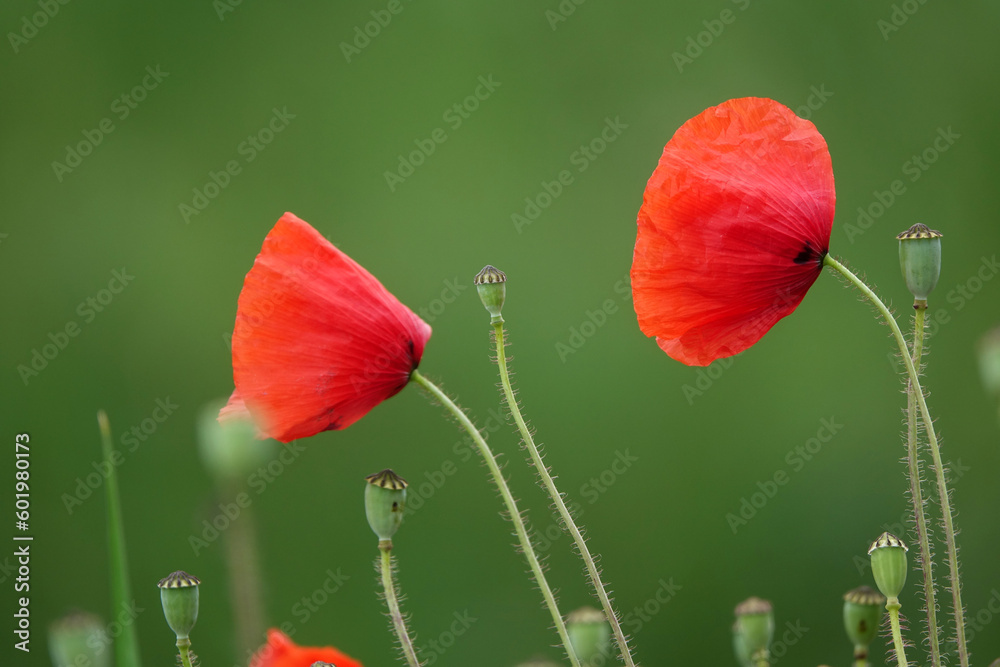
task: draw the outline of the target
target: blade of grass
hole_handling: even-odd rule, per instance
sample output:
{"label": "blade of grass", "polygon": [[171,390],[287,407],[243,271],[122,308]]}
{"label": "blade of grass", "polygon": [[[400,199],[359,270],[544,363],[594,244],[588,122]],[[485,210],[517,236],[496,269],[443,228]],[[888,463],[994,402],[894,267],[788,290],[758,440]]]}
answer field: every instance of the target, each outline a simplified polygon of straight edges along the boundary
{"label": "blade of grass", "polygon": [[[116,467],[113,463],[114,448],[109,420],[105,412],[101,409],[98,413],[98,420],[102,441],[103,465],[108,474],[104,485],[106,492],[106,510],[111,576],[112,610],[128,609],[132,605],[133,599],[130,585],[121,506]],[[141,667],[138,639],[134,618],[129,622],[121,624],[122,631],[115,641],[116,667]]]}

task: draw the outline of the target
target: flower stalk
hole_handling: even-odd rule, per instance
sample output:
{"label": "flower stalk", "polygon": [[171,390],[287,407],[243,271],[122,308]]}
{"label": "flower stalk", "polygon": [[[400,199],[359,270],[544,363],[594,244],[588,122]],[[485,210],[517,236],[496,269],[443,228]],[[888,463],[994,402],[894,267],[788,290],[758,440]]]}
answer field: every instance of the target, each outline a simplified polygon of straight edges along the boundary
{"label": "flower stalk", "polygon": [[[910,485],[910,495],[914,513],[914,521],[919,547],[919,562],[923,577],[923,591],[926,610],[930,654],[932,667],[941,667],[941,661],[939,630],[937,620],[937,604],[927,520],[925,514],[922,487],[922,477],[918,452],[917,410],[915,388],[912,381],[907,381],[907,457]],[[920,372],[922,365],[922,355],[925,326],[926,301],[916,300],[915,305],[912,359],[913,366]]]}
{"label": "flower stalk", "polygon": [[538,474],[543,486],[554,504],[564,525],[569,531],[581,557],[585,564],[588,576],[599,599],[612,630],[622,659],[627,667],[636,667],[628,645],[628,640],[621,627],[619,614],[614,608],[601,577],[600,572],[581,531],[574,519],[548,468],[544,463],[541,454],[523,417],[513,391],[509,375],[505,350],[505,334],[502,320],[493,323],[497,358],[503,393],[508,407],[515,420],[522,439],[523,446],[529,451],[532,463]]}
{"label": "flower stalk", "polygon": [[573,667],[580,667],[580,663],[572,647],[564,619],[560,613],[554,594],[548,583],[530,540],[524,519],[519,509],[492,451],[478,430],[463,410],[441,389],[416,370],[411,373],[411,379],[428,392],[457,419],[459,423],[475,443],[490,472],[494,482],[500,493],[510,519],[513,523],[518,540],[535,580],[541,591],[569,660]]}
{"label": "flower stalk", "polygon": [[393,577],[394,562],[391,555],[392,545],[391,539],[379,540],[379,548],[380,552],[379,565],[385,600],[388,608],[390,617],[408,667],[420,667],[421,663],[417,657],[413,642],[409,635],[404,617],[401,611],[395,588]]}
{"label": "flower stalk", "polygon": [[879,311],[891,329],[900,351],[911,383],[932,456],[942,514],[948,558],[950,586],[956,630],[956,639],[961,667],[968,667],[969,659],[966,641],[964,609],[961,598],[961,585],[952,508],[939,444],[916,368],[910,354],[909,348],[895,319],[884,303],[862,280],[843,264],[828,254],[823,263],[837,271],[862,292],[865,296]]}

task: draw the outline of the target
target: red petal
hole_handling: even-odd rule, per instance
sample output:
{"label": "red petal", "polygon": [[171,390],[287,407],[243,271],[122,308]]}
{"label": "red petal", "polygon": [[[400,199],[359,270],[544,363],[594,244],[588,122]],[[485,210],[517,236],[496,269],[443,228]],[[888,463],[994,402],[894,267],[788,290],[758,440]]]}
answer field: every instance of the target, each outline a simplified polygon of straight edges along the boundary
{"label": "red petal", "polygon": [[251,415],[246,406],[245,402],[237,390],[234,390],[231,395],[227,403],[220,411],[217,420],[221,423],[232,420],[241,419],[251,419]]}
{"label": "red petal", "polygon": [[659,163],[647,185],[638,218],[638,232],[631,274],[635,309],[642,332],[657,337],[658,344],[670,356],[688,365],[707,365],[719,358],[737,354],[757,342],[775,323],[796,308],[821,271],[831,233],[835,202],[832,166],[826,143],[813,124],[796,116],[786,107],[770,99],[742,98],[706,110],[683,125],[666,146]]}
{"label": "red petal", "polygon": [[340,667],[362,667],[361,663],[331,647],[318,648],[297,646],[288,636],[276,629],[271,629],[268,633],[268,643],[259,650],[250,660],[249,667],[310,667],[314,662],[319,661],[330,663]]}
{"label": "red petal", "polygon": [[384,400],[401,390],[418,364],[432,328],[389,293],[376,278],[325,239],[307,223],[287,212],[269,233],[240,294],[232,347],[235,386],[262,429],[271,437],[286,442],[326,430],[346,428]]}

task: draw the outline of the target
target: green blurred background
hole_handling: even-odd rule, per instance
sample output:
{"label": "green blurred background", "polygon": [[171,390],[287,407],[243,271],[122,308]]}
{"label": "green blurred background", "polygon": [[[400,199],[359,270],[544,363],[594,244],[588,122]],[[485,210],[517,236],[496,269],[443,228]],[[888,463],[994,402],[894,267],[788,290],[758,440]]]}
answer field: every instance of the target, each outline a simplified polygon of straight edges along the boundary
{"label": "green blurred background", "polygon": [[[246,664],[234,647],[223,546],[218,542],[195,555],[187,539],[218,513],[218,497],[197,455],[195,424],[202,405],[232,391],[228,336],[241,283],[270,227],[286,209],[304,217],[434,326],[421,371],[444,384],[485,425],[499,405],[485,313],[470,284],[486,262],[509,275],[507,307],[517,387],[565,491],[578,502],[643,664],[734,664],[729,641],[732,605],[753,593],[774,600],[780,640],[786,623],[809,629],[787,644],[780,663],[846,665],[851,658],[840,620],[841,594],[871,578],[855,564],[873,538],[905,513],[900,384],[885,327],[830,273],[822,276],[797,312],[712,379],[671,360],[638,331],[626,287],[642,190],[668,137],[688,118],[730,97],[770,96],[811,117],[830,144],[840,198],[831,249],[864,272],[907,319],[910,301],[899,275],[894,234],[919,221],[944,232],[945,265],[931,306],[949,320],[934,328],[926,382],[953,473],[969,618],[979,626],[970,648],[978,665],[1000,656],[1000,573],[998,403],[980,387],[974,344],[1000,317],[1000,281],[990,263],[999,242],[997,3],[766,3],[748,0],[701,3],[478,3],[417,1],[356,3],[68,3],[43,21],[39,2],[4,2],[0,122],[2,327],[3,507],[12,506],[13,433],[30,432],[32,445],[32,651],[27,664],[46,665],[45,626],[71,606],[111,615],[102,489],[69,512],[63,502],[100,456],[95,411],[105,407],[119,436],[152,416],[158,398],[179,406],[119,467],[143,658],[148,665],[172,663],[172,638],[159,610],[156,580],[179,568],[202,578],[202,615],[192,638],[205,666]],[[538,592],[528,582],[482,465],[453,450],[461,434],[412,386],[346,431],[321,434],[253,502],[269,624],[292,623],[297,643],[337,645],[370,666],[391,664],[395,656],[370,565],[377,551],[362,508],[363,476],[390,466],[416,485],[455,465],[397,536],[402,582],[420,646],[442,637],[458,613],[477,619],[435,663],[511,665],[534,654],[559,656]],[[554,524],[508,427],[490,438],[539,530]],[[564,611],[592,602],[566,536],[545,551]],[[17,369],[71,321],[81,330],[39,374],[24,381]],[[727,518],[780,470],[790,481],[734,533]],[[412,174],[390,188],[385,175],[440,127],[446,137]],[[528,226],[513,222],[563,169],[573,180]],[[292,610],[339,569],[349,579],[306,620]],[[240,168],[196,216],[181,213],[231,160]],[[848,231],[898,178],[905,189],[860,235]],[[135,279],[91,316],[87,305],[122,267]],[[831,418],[843,428],[807,462],[794,455]],[[54,167],[86,133],[102,141],[68,173]],[[591,160],[576,152],[600,135],[608,119],[621,123],[617,137]],[[276,111],[291,116],[260,150],[243,143],[267,127]],[[902,600],[918,643],[919,612],[914,575]],[[375,18],[392,17],[366,45],[356,34]],[[2,570],[4,616],[13,611],[12,573]],[[7,633],[0,662],[26,664]],[[937,160],[924,171],[907,162],[927,149]],[[613,460],[626,452],[637,460],[623,472],[611,473]],[[951,128],[953,142],[934,156],[934,139]],[[147,78],[134,109],[120,99]],[[666,605],[653,602],[666,583],[676,591]]]}

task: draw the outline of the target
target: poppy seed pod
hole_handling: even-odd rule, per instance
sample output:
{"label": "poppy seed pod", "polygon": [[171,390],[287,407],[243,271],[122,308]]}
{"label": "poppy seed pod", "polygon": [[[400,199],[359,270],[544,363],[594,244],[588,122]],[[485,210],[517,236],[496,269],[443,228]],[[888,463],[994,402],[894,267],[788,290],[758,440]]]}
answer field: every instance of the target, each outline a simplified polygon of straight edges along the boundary
{"label": "poppy seed pod", "polygon": [[861,648],[867,654],[867,648],[877,635],[884,607],[886,600],[884,596],[867,586],[861,586],[850,591],[844,595],[843,615],[845,628],[848,637],[855,647],[856,653]]}
{"label": "poppy seed pod", "polygon": [[366,515],[370,526],[381,541],[390,541],[401,525],[406,505],[406,492],[407,482],[396,474],[390,469],[386,469],[366,477],[365,500]]}
{"label": "poppy seed pod", "polygon": [[573,649],[577,656],[584,665],[596,665],[603,656],[607,656],[610,652],[611,629],[603,612],[588,606],[576,610],[570,613],[567,618],[567,629]]}
{"label": "poppy seed pod", "polygon": [[770,646],[774,632],[774,623],[772,603],[757,597],[751,597],[737,605],[734,611],[736,618],[736,632],[741,636],[745,649],[752,661],[768,656]]}
{"label": "poppy seed pod", "polygon": [[741,667],[751,667],[751,655],[744,640],[743,635],[740,630],[740,626],[738,622],[734,622],[732,629],[732,634],[734,654],[738,662]]}
{"label": "poppy seed pod", "polygon": [[870,556],[873,576],[879,589],[890,601],[897,599],[904,586],[908,567],[906,554],[908,547],[897,537],[885,531],[871,546],[868,552]]}
{"label": "poppy seed pod", "polygon": [[907,230],[896,236],[899,241],[899,255],[902,274],[909,290],[914,296],[916,300],[925,302],[939,280],[941,265],[941,233],[921,224],[916,224]]}
{"label": "poppy seed pod", "polygon": [[506,275],[501,271],[490,265],[486,265],[474,278],[474,282],[483,305],[491,315],[491,323],[495,324],[503,321],[501,312],[505,299],[505,291]]}
{"label": "poppy seed pod", "polygon": [[187,639],[197,620],[199,607],[199,589],[200,579],[183,571],[176,571],[160,581],[157,585],[160,589],[162,606],[166,620],[178,639]]}

